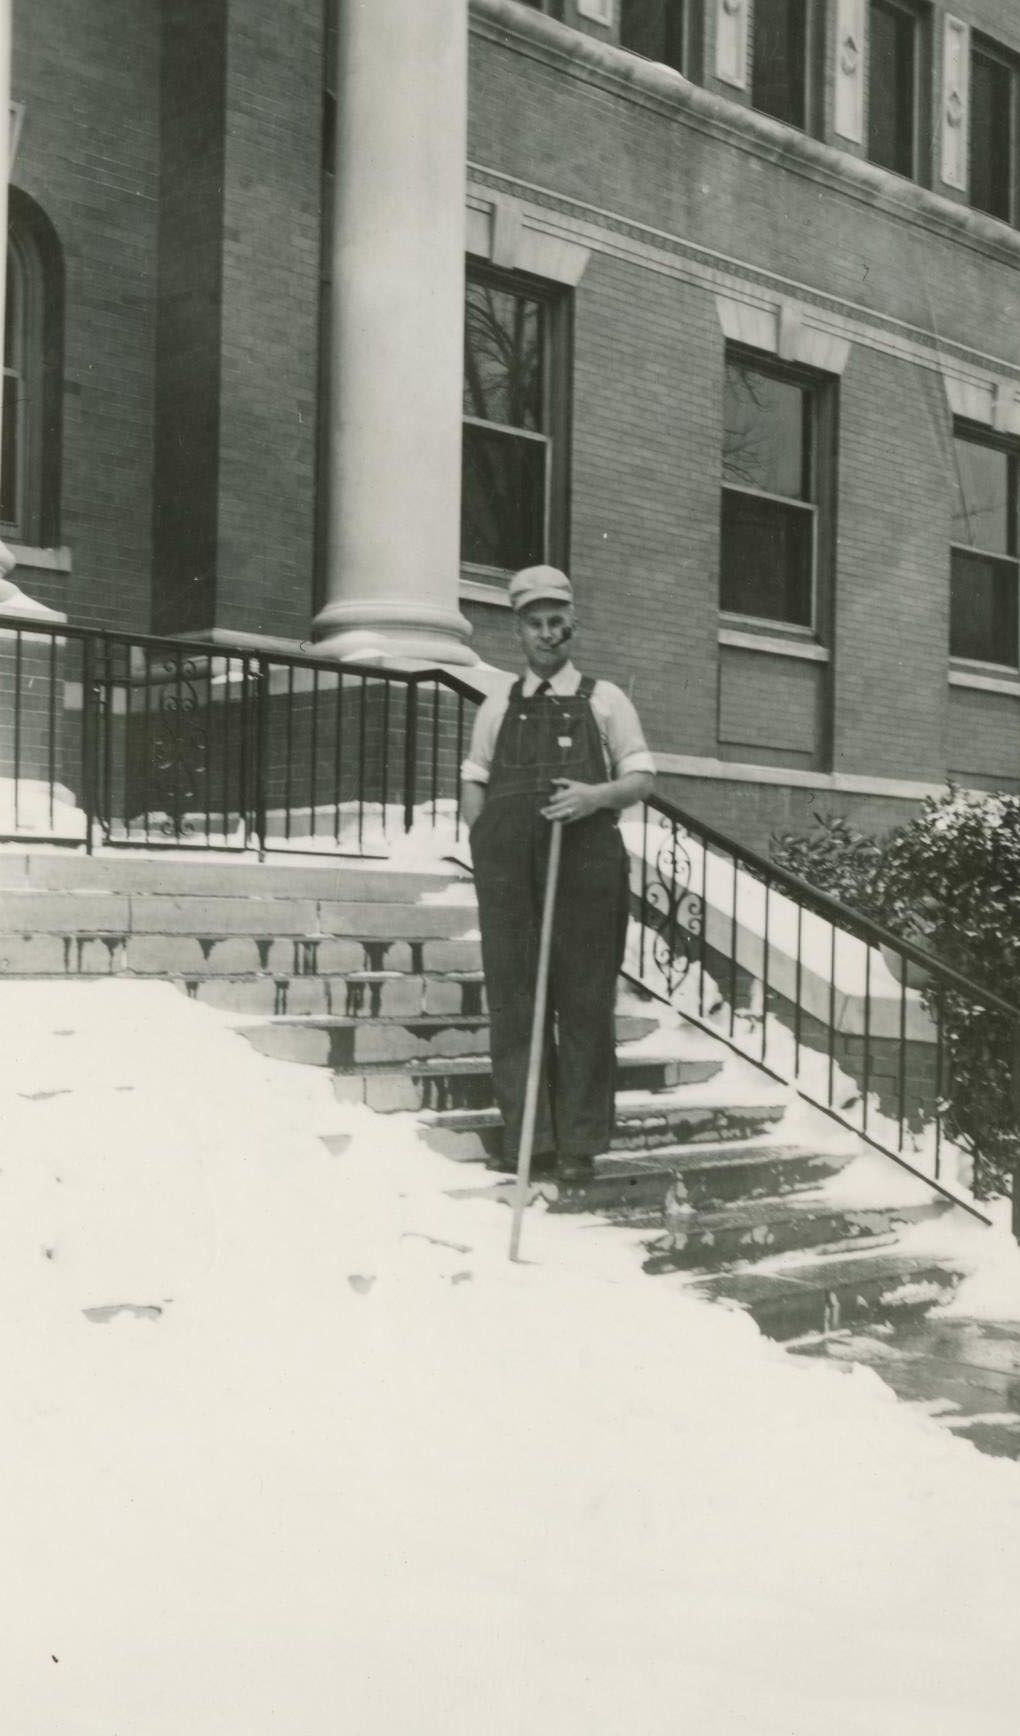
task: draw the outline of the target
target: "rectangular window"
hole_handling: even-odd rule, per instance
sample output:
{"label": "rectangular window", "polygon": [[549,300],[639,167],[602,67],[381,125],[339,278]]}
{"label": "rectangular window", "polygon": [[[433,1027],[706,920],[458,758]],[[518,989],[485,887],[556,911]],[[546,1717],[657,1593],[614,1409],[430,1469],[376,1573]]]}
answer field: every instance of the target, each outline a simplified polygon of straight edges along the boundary
{"label": "rectangular window", "polygon": [[820,387],[799,373],[733,354],[727,360],[725,373],[720,606],[725,612],[807,631],[818,627],[817,588],[821,440],[826,421]]}
{"label": "rectangular window", "polygon": [[682,73],[685,69],[684,16],[684,0],[621,0],[620,17],[620,45],[653,61],[665,64]]}
{"label": "rectangular window", "polygon": [[461,561],[467,565],[502,573],[564,554],[560,542],[563,513],[552,511],[562,490],[565,439],[562,431],[563,393],[558,389],[557,370],[562,363],[563,298],[473,268],[469,273],[466,293],[461,540]]}
{"label": "rectangular window", "polygon": [[799,128],[806,125],[807,27],[806,0],[755,0],[753,15],[752,102],[756,109]]}
{"label": "rectangular window", "polygon": [[950,651],[955,657],[1014,668],[1020,666],[1020,640],[1018,636],[1018,502],[1018,457],[1015,451],[980,436],[960,433],[954,440],[954,472],[952,493]]}
{"label": "rectangular window", "polygon": [[983,39],[973,37],[972,42],[970,104],[970,202],[972,206],[1004,221],[1012,221],[1016,122],[1015,97],[1016,73],[1011,61]]}
{"label": "rectangular window", "polygon": [[868,85],[868,156],[871,161],[904,176],[911,177],[915,174],[917,119],[917,51],[918,19],[913,11],[894,0],[871,0],[869,12]]}

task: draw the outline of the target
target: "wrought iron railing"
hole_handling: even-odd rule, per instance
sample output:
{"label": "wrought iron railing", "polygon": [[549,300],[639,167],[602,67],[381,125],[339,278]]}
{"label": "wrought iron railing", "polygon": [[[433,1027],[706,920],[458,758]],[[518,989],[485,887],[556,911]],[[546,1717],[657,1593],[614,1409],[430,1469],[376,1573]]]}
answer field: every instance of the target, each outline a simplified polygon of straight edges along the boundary
{"label": "wrought iron railing", "polygon": [[0,839],[119,846],[369,854],[385,852],[392,836],[420,821],[457,832],[461,764],[477,693],[469,684],[442,670],[401,671],[310,656],[24,621],[0,623]]}
{"label": "wrought iron railing", "polygon": [[[983,1217],[981,1202],[1011,1194],[1014,1233],[1020,1236],[1020,1008],[941,962],[931,952],[848,907],[668,802],[651,796],[623,826],[631,855],[632,920],[626,969],[636,981],[870,1144]],[[1013,1130],[992,1151],[962,1129],[954,1082],[954,1049],[962,1010],[979,1024],[987,1049],[987,1092],[1006,1103]]]}
{"label": "wrought iron railing", "polygon": [[[469,683],[439,669],[407,672],[287,653],[39,623],[0,621],[0,841],[270,852],[381,855],[417,821],[459,835],[460,769],[477,692]],[[664,800],[652,796],[623,826],[632,858],[632,915],[627,968],[636,981],[875,1147],[982,1215],[980,1202],[1003,1190],[1003,1155],[961,1138],[953,1101],[954,1034],[961,1005],[986,1021],[991,1087],[1002,1095],[1005,1078],[1020,1123],[1020,1008]],[[1014,1162],[1005,1186],[1012,1191],[1014,1230],[1020,1233],[1020,1191]]]}

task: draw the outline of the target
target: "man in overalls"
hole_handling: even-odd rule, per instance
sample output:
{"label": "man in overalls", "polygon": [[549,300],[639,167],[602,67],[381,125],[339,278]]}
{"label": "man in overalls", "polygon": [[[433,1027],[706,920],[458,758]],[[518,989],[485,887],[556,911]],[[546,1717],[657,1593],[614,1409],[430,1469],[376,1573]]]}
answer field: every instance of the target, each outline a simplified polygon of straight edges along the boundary
{"label": "man in overalls", "polygon": [[615,996],[627,925],[627,866],[616,814],[649,793],[655,769],[633,705],[619,687],[581,675],[568,655],[575,624],[571,584],[564,573],[544,564],[517,573],[508,592],[528,670],[508,691],[488,696],[478,712],[468,759],[464,762],[462,812],[470,831],[488,1000],[494,1092],[505,1122],[504,1164],[516,1165],[525,1092],[543,899],[552,821],[564,826],[550,969],[550,1015],[531,1166],[576,1181],[591,1171],[593,1157],[609,1148],[614,1116]]}

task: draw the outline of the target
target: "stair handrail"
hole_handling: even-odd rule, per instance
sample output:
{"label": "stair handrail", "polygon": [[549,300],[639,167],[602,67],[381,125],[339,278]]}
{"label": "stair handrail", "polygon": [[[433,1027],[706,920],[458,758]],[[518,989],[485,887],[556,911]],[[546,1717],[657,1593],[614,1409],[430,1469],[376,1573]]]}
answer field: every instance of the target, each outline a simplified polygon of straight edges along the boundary
{"label": "stair handrail", "polygon": [[[674,934],[681,904],[693,895],[695,907],[688,923],[679,925],[696,938],[703,983],[707,950],[707,864],[710,851],[733,863],[734,889],[731,917],[735,937],[737,872],[744,869],[765,887],[762,1022],[764,1040],[768,1016],[769,896],[773,891],[832,925],[833,937],[830,989],[830,1020],[834,997],[835,935],[837,929],[866,944],[865,1052],[863,1097],[867,1098],[871,949],[887,949],[921,970],[933,987],[940,1008],[943,993],[953,992],[1008,1021],[1014,1032],[1012,1075],[1013,1093],[1020,1120],[1020,1006],[940,958],[929,948],[911,940],[824,891],[668,799],[652,793],[640,804],[643,820],[640,899],[642,921],[660,939],[665,932],[661,923],[657,927],[648,917],[668,915]],[[850,1122],[789,1077],[726,1036],[704,1018],[702,987],[697,1015],[682,1007],[683,1015],[722,1040],[761,1071],[792,1084],[801,1096],[952,1198],[938,1178],[942,1114],[943,1031],[940,1015],[937,1026],[936,1097],[936,1173],[934,1178],[904,1159],[903,1148],[907,983],[905,970],[900,979],[899,1081],[900,1097],[898,1150]],[[688,835],[703,848],[701,888],[687,886],[665,914],[648,899],[650,866],[656,863],[647,846],[649,815],[654,815],[671,827],[674,865],[679,835]],[[798,915],[798,950],[796,963],[795,1056],[799,1050],[801,976],[800,919]],[[1011,1186],[1014,1234],[1020,1239],[1020,1158]],[[829,1029],[830,1093],[834,1030]],[[735,976],[736,956],[730,962]]]}
{"label": "stair handrail", "polygon": [[763,878],[767,877],[773,885],[787,889],[801,902],[812,904],[820,914],[838,920],[846,926],[854,926],[875,946],[885,946],[901,952],[909,961],[1001,1014],[1020,1023],[1020,1005],[1008,1001],[989,988],[944,962],[932,951],[885,927],[873,918],[816,887],[806,880],[691,814],[671,801],[652,795],[646,799],[646,806],[698,833],[708,842],[717,846],[728,856],[736,856]]}

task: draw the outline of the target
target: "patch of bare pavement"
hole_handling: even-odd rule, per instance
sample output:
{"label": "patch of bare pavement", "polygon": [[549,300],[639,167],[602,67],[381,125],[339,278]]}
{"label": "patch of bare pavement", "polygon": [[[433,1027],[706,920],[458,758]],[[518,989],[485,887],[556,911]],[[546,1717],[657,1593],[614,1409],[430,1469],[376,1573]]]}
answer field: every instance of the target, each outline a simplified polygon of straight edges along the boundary
{"label": "patch of bare pavement", "polygon": [[936,1315],[809,1338],[789,1347],[795,1352],[849,1365],[860,1364],[871,1367],[902,1401],[919,1407],[956,1436],[970,1440],[981,1452],[1020,1461],[1020,1323],[946,1318]]}

